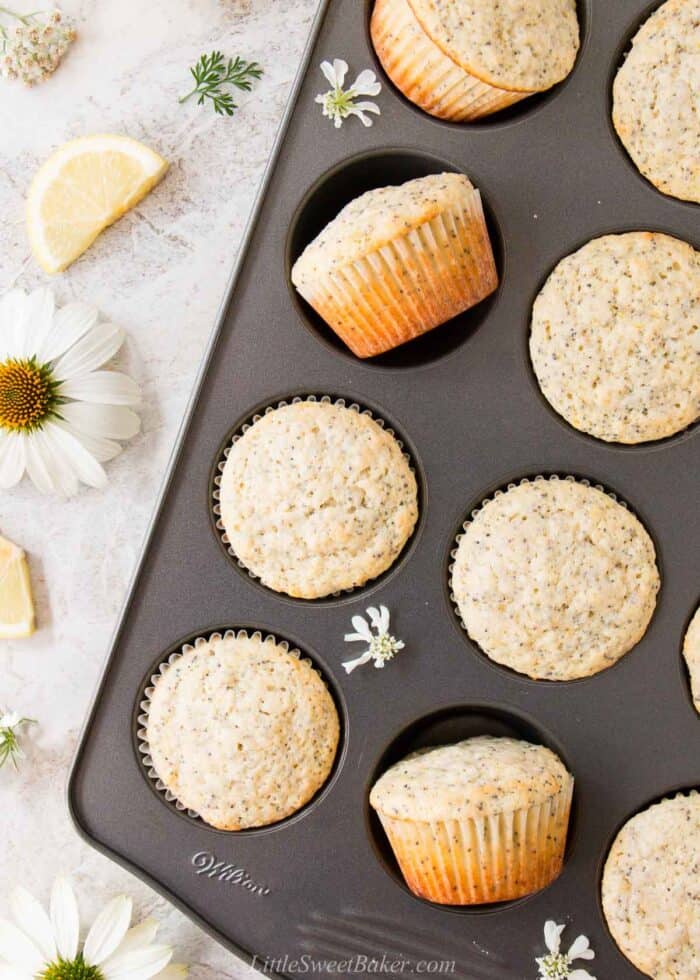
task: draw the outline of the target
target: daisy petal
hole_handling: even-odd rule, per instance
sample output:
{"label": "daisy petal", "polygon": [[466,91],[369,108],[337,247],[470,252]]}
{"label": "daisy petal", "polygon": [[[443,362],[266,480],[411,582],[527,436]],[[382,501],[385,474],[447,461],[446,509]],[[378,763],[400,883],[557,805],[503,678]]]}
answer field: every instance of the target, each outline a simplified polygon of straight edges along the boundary
{"label": "daisy petal", "polygon": [[76,898],[69,881],[63,877],[58,877],[55,882],[52,889],[50,904],[50,912],[56,944],[59,956],[66,960],[72,960],[77,956],[79,937],[79,916]]}
{"label": "daisy petal", "polygon": [[38,490],[44,494],[60,493],[59,485],[53,465],[53,453],[47,453],[40,439],[41,433],[37,433],[26,440],[26,467],[27,473]]}
{"label": "daisy petal", "polygon": [[161,972],[169,963],[173,953],[172,947],[164,945],[150,945],[144,948],[121,954],[121,952],[101,964],[101,971],[106,980],[148,980]]}
{"label": "daisy petal", "polygon": [[569,950],[567,955],[570,960],[581,959],[595,959],[595,952],[590,948],[590,944],[588,939],[585,935],[580,935],[575,940]]}
{"label": "daisy petal", "polygon": [[45,362],[54,360],[70,348],[94,326],[98,318],[98,311],[95,307],[79,302],[75,302],[67,305],[58,310],[53,319],[53,326],[41,347],[36,353],[39,360]]}
{"label": "daisy petal", "polygon": [[10,906],[15,921],[25,934],[31,937],[46,961],[50,961],[56,958],[56,949],[51,922],[43,907],[24,887],[17,887],[11,895]]}
{"label": "daisy petal", "polygon": [[50,289],[42,288],[33,291],[29,296],[24,306],[23,315],[18,324],[19,329],[16,336],[19,356],[26,357],[36,356],[38,351],[43,345],[52,328],[55,304],[53,293]]}
{"label": "daisy petal", "polygon": [[158,980],[183,980],[188,974],[188,967],[184,964],[169,964],[166,968],[156,975]]}
{"label": "daisy petal", "polygon": [[128,930],[132,912],[132,900],[125,896],[118,896],[107,905],[98,916],[90,929],[85,942],[83,954],[87,963],[94,966],[99,966],[115,953]]}
{"label": "daisy petal", "polygon": [[126,406],[98,405],[81,402],[71,402],[60,407],[61,416],[73,429],[80,433],[103,439],[114,439],[127,440],[135,436],[140,431],[140,419],[138,415]]}
{"label": "daisy petal", "polygon": [[60,389],[60,394],[66,397],[97,404],[130,405],[137,405],[140,401],[140,391],[135,381],[126,375],[119,372],[109,371],[95,371],[79,378],[73,378],[62,383]]}
{"label": "daisy petal", "polygon": [[20,357],[18,343],[18,324],[22,321],[24,308],[27,301],[27,296],[22,290],[12,289],[0,298],[0,358]]}
{"label": "daisy petal", "polygon": [[335,79],[335,83],[338,88],[342,88],[348,71],[348,65],[346,61],[342,59],[333,59],[332,68]]}
{"label": "daisy petal", "polygon": [[82,482],[92,487],[99,489],[103,488],[107,482],[106,474],[103,468],[84,446],[78,437],[53,423],[48,423],[42,432],[46,439],[51,441],[52,446],[71,468]]}
{"label": "daisy petal", "polygon": [[79,474],[70,453],[61,443],[60,436],[56,436],[56,426],[49,424],[35,437],[39,440],[39,449],[53,479],[56,492],[67,498],[74,496],[79,490]]}
{"label": "daisy petal", "polygon": [[57,380],[64,380],[84,375],[100,367],[112,359],[123,344],[126,336],[122,328],[110,323],[103,323],[95,326],[74,345],[59,358],[54,367],[54,374]]}
{"label": "daisy petal", "polygon": [[31,940],[18,928],[12,923],[7,920],[0,920],[0,958],[6,961],[10,966],[25,974],[29,973],[32,977],[39,972],[45,963],[39,950]]}
{"label": "daisy petal", "polygon": [[26,466],[26,437],[15,433],[0,433],[0,488],[7,489],[17,484],[24,474]]}
{"label": "daisy petal", "polygon": [[0,980],[27,980],[26,975],[10,966],[5,964],[0,964]]}
{"label": "daisy petal", "polygon": [[545,943],[550,953],[558,954],[560,949],[560,938],[565,928],[565,925],[559,925],[551,919],[545,922],[544,933]]}
{"label": "daisy petal", "polygon": [[122,451],[122,446],[118,443],[114,441],[102,438],[87,435],[87,434],[80,432],[69,424],[59,419],[55,423],[58,427],[62,428],[68,433],[77,438],[86,450],[100,463],[108,462],[118,456]]}
{"label": "daisy petal", "polygon": [[123,954],[135,951],[143,948],[152,944],[155,938],[160,924],[154,918],[150,917],[128,930],[121,943],[113,956],[104,962],[102,966],[107,967],[111,961],[116,958],[121,958]]}

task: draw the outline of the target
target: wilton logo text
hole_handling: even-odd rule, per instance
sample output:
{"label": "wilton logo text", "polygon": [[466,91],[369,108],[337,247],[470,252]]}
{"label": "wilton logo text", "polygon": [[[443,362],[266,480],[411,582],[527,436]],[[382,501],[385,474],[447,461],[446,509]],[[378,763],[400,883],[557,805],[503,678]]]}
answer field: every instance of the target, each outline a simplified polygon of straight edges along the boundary
{"label": "wilton logo text", "polygon": [[195,874],[243,888],[253,894],[264,896],[270,894],[270,889],[250,878],[245,869],[230,863],[218,860],[214,854],[206,851],[200,851],[193,855],[191,862],[195,869]]}

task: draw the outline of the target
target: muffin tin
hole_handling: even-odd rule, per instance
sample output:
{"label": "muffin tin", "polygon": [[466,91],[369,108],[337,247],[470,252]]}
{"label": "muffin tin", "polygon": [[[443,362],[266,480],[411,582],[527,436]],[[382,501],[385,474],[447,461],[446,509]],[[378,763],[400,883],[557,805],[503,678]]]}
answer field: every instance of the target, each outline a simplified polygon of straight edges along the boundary
{"label": "muffin tin", "polygon": [[[631,37],[655,6],[638,0],[580,0],[583,45],[573,74],[553,92],[522,102],[501,115],[467,126],[439,122],[407,103],[381,72],[367,35],[371,0],[330,0],[322,5],[235,274],[232,279],[70,778],[69,805],[77,827],[89,842],[149,882],[231,949],[281,977],[298,976],[301,956],[314,957],[319,978],[340,975],[322,961],[361,955],[391,961],[455,960],[452,976],[469,980],[517,980],[536,975],[546,918],[571,923],[563,941],[585,932],[597,954],[590,967],[597,977],[631,980],[642,975],[616,950],[600,909],[599,882],[607,850],[622,822],[661,796],[700,785],[700,720],[694,712],[680,651],[684,630],[697,603],[700,572],[697,429],[648,446],[607,445],[573,430],[550,409],[536,386],[527,352],[530,309],[538,290],[556,262],[591,238],[618,230],[664,230],[698,247],[698,207],[663,196],[637,174],[610,123],[612,79]],[[458,624],[449,596],[449,555],[464,517],[497,489],[526,476],[567,473],[613,490],[639,516],[655,541],[663,581],[656,612],[643,641],[612,668],[589,679],[563,683],[536,682],[499,667],[481,654]],[[364,406],[398,432],[411,457],[421,486],[421,520],[405,552],[387,574],[363,588],[321,601],[299,601],[278,595],[243,574],[222,546],[212,513],[212,481],[223,446],[241,423],[265,407],[311,391]],[[309,656],[333,689],[344,724],[335,773],[316,799],[290,819],[261,830],[228,834],[208,827],[156,791],[138,754],[140,701],[150,676],[184,641],[239,627],[273,634]],[[411,749],[481,733],[512,734],[552,746],[576,777],[574,813],[563,874],[550,888],[526,899],[491,907],[452,908],[429,905],[408,892],[366,798],[376,774]],[[483,194],[501,279],[500,290],[484,303],[417,341],[367,363],[353,357],[291,288],[288,271],[302,248],[341,207],[364,190],[443,170],[464,171]],[[371,65],[382,80],[381,115],[370,130],[352,118],[336,131],[313,100],[327,86],[317,65],[336,56],[347,59],[352,74]],[[340,663],[357,652],[342,642],[352,616],[381,601],[392,611],[392,630],[407,646],[383,671],[368,665],[346,677]]]}

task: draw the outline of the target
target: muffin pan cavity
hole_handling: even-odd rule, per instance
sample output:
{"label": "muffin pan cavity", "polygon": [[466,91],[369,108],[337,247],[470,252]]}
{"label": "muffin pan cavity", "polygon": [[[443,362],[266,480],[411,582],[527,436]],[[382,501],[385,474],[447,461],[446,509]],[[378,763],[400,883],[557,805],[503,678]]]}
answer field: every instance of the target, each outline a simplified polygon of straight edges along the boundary
{"label": "muffin pan cavity", "polygon": [[657,188],[651,179],[640,171],[616,130],[613,120],[614,94],[614,84],[619,71],[625,63],[632,49],[635,38],[646,23],[664,4],[667,0],[654,0],[648,3],[629,20],[611,59],[607,84],[608,92],[607,111],[607,123],[610,136],[629,173],[634,175],[636,181],[654,195],[660,197],[671,205],[696,210],[700,205],[696,201],[685,200],[666,193]]}
{"label": "muffin pan cavity", "polygon": [[[352,599],[370,592],[379,587],[398,572],[415,548],[420,533],[424,515],[425,485],[423,474],[415,452],[402,434],[386,420],[385,415],[347,398],[316,394],[294,396],[266,405],[253,412],[231,429],[223,441],[212,468],[209,485],[210,515],[216,537],[233,567],[258,588],[276,596],[278,600],[304,604],[334,604]],[[230,543],[221,517],[220,490],[223,471],[231,448],[245,432],[265,415],[277,408],[304,401],[317,402],[338,405],[368,416],[396,440],[417,482],[418,519],[412,533],[397,558],[384,572],[360,586],[313,599],[298,598],[270,589],[239,559]]]}
{"label": "muffin pan cavity", "polygon": [[[640,554],[644,554],[649,561],[648,576],[644,581],[645,589],[648,589],[648,601],[654,603],[641,636],[625,653],[616,653],[616,659],[605,667],[597,662],[594,670],[592,664],[588,673],[571,676],[545,676],[549,672],[542,667],[550,661],[542,659],[542,666],[538,660],[532,662],[529,675],[503,663],[488,655],[471,636],[460,611],[454,585],[455,563],[462,538],[476,517],[489,505],[510,492],[519,488],[557,483],[570,483],[581,487],[594,489],[604,494],[615,504],[635,517],[637,516],[618,495],[606,487],[589,479],[568,474],[537,474],[532,477],[523,477],[502,486],[483,498],[471,508],[452,540],[446,564],[447,593],[454,621],[458,627],[462,636],[485,663],[494,668],[518,678],[525,683],[540,685],[569,685],[586,681],[617,666],[620,661],[633,652],[635,648],[643,639],[655,614],[660,584],[654,592],[652,578],[656,578],[658,584],[662,580],[657,546],[642,518],[637,518],[642,529],[637,532],[643,536],[646,531],[648,547],[654,551],[649,556],[640,544]],[[636,593],[626,595],[628,615],[636,614]],[[544,595],[545,609],[550,603],[549,614],[553,615],[555,597]],[[605,626],[606,632],[611,630],[617,625],[624,625],[628,619],[623,619],[622,624],[617,624],[614,618]],[[606,534],[610,534],[611,513],[606,518],[607,523],[602,524]],[[495,531],[491,529],[483,529],[484,537],[490,537]],[[626,582],[638,566],[632,562],[632,566]],[[593,537],[602,532],[593,528],[591,532]],[[571,506],[578,506],[581,501],[571,501]],[[531,631],[535,627],[528,619],[528,627]],[[529,572],[523,568],[519,570],[522,576]],[[549,665],[557,668],[562,665],[558,662]],[[625,528],[625,535],[633,533],[629,528]],[[544,583],[547,589],[549,580],[545,576]],[[568,531],[564,524],[562,528],[563,534]],[[576,634],[572,624],[568,627]],[[493,625],[489,637],[494,635]],[[638,526],[635,521],[634,527],[636,533]],[[641,588],[641,579],[636,588]],[[502,600],[508,605],[508,598]],[[592,609],[588,615],[594,615]],[[566,617],[562,622],[566,626]],[[493,560],[498,562],[498,555]],[[630,547],[626,540],[625,546]],[[503,655],[502,649],[498,656]],[[538,650],[535,644],[533,650]],[[513,626],[508,624],[509,630]],[[548,574],[552,572],[550,567]]]}
{"label": "muffin pan cavity", "polygon": [[697,237],[679,234],[666,224],[662,227],[656,222],[647,225],[633,224],[625,226],[603,228],[599,234],[573,242],[548,269],[532,292],[523,327],[522,340],[523,359],[526,365],[526,374],[531,383],[534,394],[555,422],[573,436],[590,444],[612,449],[618,452],[632,454],[647,453],[668,448],[695,436],[700,430],[700,417],[684,428],[661,438],[632,443],[604,440],[572,425],[563,415],[558,412],[544,395],[536,374],[530,350],[534,305],[551,276],[564,260],[575,255],[597,238],[626,235],[643,232],[675,238],[689,245],[698,252],[699,244]]}
{"label": "muffin pan cavity", "polygon": [[[189,637],[176,643],[156,661],[143,682],[133,714],[132,731],[134,746],[141,771],[147,781],[149,787],[168,808],[199,828],[211,833],[235,838],[262,835],[282,829],[302,819],[316,809],[330,792],[342,768],[346,750],[347,710],[341,690],[325,666],[321,665],[316,655],[311,655],[297,645],[270,632],[252,627],[221,628]],[[293,657],[309,663],[321,678],[334,702],[340,724],[340,732],[334,761],[327,779],[311,799],[288,817],[267,825],[234,831],[218,829],[206,823],[195,811],[184,806],[159,778],[151,757],[147,729],[151,698],[158,680],[186,653],[206,645],[210,639],[245,637],[277,643]]]}
{"label": "muffin pan cavity", "polygon": [[565,79],[546,91],[531,95],[502,110],[470,122],[455,122],[439,118],[425,111],[415,104],[402,93],[385,71],[374,49],[371,37],[370,26],[375,0],[365,0],[365,21],[366,41],[373,60],[376,72],[386,86],[402,104],[425,120],[446,128],[466,132],[482,132],[486,134],[527,120],[555,101],[579,71],[588,45],[594,0],[576,0],[577,14],[580,33],[580,45],[575,64],[571,72]]}
{"label": "muffin pan cavity", "polygon": [[[443,708],[418,718],[398,733],[386,747],[371,771],[366,791],[365,810],[365,823],[370,844],[377,860],[386,873],[415,901],[440,911],[468,915],[481,915],[513,909],[532,899],[532,894],[512,901],[480,905],[463,906],[443,905],[427,901],[413,894],[406,884],[379,818],[369,802],[370,790],[380,776],[394,764],[410,754],[423,749],[452,744],[471,738],[484,735],[525,741],[551,749],[562,761],[575,778],[576,774],[567,760],[567,754],[557,739],[536,722],[508,707],[492,704],[459,704]],[[573,851],[577,830],[578,795],[575,785],[565,856],[565,866]]]}
{"label": "muffin pan cavity", "polygon": [[[504,276],[504,244],[498,220],[492,207],[487,189],[476,172],[462,171],[453,163],[428,153],[398,148],[374,151],[351,158],[325,174],[310,188],[294,215],[287,240],[286,265],[290,292],[302,323],[326,348],[349,359],[354,363],[372,368],[395,369],[415,368],[435,362],[464,347],[475,332],[488,318],[497,302]],[[355,357],[335,333],[295,289],[290,278],[291,268],[304,249],[347,204],[367,191],[443,172],[464,172],[476,189],[480,191],[500,285],[496,291],[477,305],[417,338],[383,354],[364,360]]]}

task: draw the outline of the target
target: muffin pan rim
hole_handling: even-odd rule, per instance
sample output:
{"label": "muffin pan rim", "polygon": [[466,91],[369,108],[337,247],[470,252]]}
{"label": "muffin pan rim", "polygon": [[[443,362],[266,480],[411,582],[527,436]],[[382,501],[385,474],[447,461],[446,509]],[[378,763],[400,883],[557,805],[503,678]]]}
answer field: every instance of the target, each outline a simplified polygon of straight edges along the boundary
{"label": "muffin pan rim", "polygon": [[[175,458],[181,462],[176,476],[171,468],[166,485],[170,491],[162,496],[149,540],[150,544],[136,579],[97,700],[77,756],[69,789],[70,812],[84,838],[134,870],[201,923],[229,947],[250,959],[253,952],[276,951],[269,935],[265,938],[249,913],[247,899],[237,899],[235,892],[228,897],[236,912],[235,921],[224,921],[219,912],[216,889],[221,885],[197,878],[195,879],[176,863],[187,855],[176,854],[171,847],[166,860],[153,836],[142,843],[146,828],[137,824],[133,840],[124,840],[122,828],[110,819],[106,807],[112,798],[109,784],[101,770],[106,745],[113,747],[119,762],[126,747],[131,752],[131,741],[125,747],[124,730],[114,708],[123,687],[129,687],[129,704],[137,684],[133,679],[134,661],[139,661],[135,648],[157,649],[147,607],[154,599],[160,603],[164,600],[154,584],[154,567],[171,571],[182,551],[174,551],[171,528],[176,517],[191,516],[191,532],[200,534],[203,555],[189,554],[195,598],[201,605],[198,621],[224,622],[219,605],[197,587],[196,575],[210,561],[214,550],[208,531],[193,511],[183,510],[183,500],[198,495],[198,508],[205,497],[205,482],[196,475],[183,482],[183,469],[191,473],[193,461],[197,462],[198,446],[205,446],[206,472],[215,447],[201,424],[202,417],[215,420],[214,429],[224,432],[223,413],[212,406],[209,390],[217,384],[219,358],[213,358],[214,349],[228,351],[234,344],[224,316],[220,317],[216,345],[210,346],[206,369],[200,372],[196,398],[191,403],[191,412],[183,429],[188,438],[179,442]],[[557,433],[551,421],[540,412],[527,411],[528,419],[521,422],[519,413],[532,404],[531,397],[523,398],[522,385],[512,386],[521,376],[517,366],[517,352],[507,343],[504,325],[494,321],[488,336],[477,342],[468,359],[457,357],[434,365],[429,379],[423,371],[410,377],[417,390],[429,382],[436,387],[432,432],[437,428],[434,420],[454,411],[456,406],[470,422],[480,407],[483,386],[480,387],[472,359],[478,364],[483,348],[493,349],[502,370],[498,381],[508,386],[508,408],[513,413],[512,429],[503,425],[492,404],[487,423],[493,429],[495,442],[504,458],[497,461],[501,472],[526,472],[535,458],[538,469],[600,472],[602,477],[611,471],[622,475],[615,479],[621,493],[638,501],[658,519],[664,547],[676,555],[683,537],[693,530],[693,514],[685,510],[677,499],[675,510],[689,520],[689,526],[679,535],[662,510],[654,507],[645,483],[649,478],[650,466],[644,457],[613,460],[613,454],[595,449],[569,438],[568,433]],[[585,799],[597,794],[600,805],[586,810],[586,833],[590,835],[590,846],[585,841],[571,874],[580,875],[582,884],[575,906],[570,906],[566,882],[556,881],[543,897],[540,893],[522,907],[516,916],[483,917],[471,921],[477,942],[485,955],[491,954],[494,980],[508,980],[532,970],[533,957],[542,951],[541,926],[546,917],[574,915],[570,928],[588,932],[597,954],[597,970],[611,969],[613,961],[620,980],[632,980],[638,973],[618,957],[614,959],[591,901],[597,897],[595,886],[591,886],[590,872],[598,853],[597,841],[604,843],[610,805],[600,790],[595,769],[575,758],[574,775],[578,777],[581,772],[585,781]],[[507,233],[514,235],[517,289],[532,273],[518,275],[518,266],[524,260],[525,270],[546,264],[547,242],[554,226],[539,201],[525,196],[538,183],[528,178],[535,156],[528,149],[528,136],[537,147],[537,159],[547,166],[550,151],[546,142],[547,131],[539,113],[530,118],[531,131],[517,134],[523,152],[523,209],[540,210],[540,226],[526,224],[527,214],[517,210],[520,202],[509,197],[509,183],[501,183],[497,199],[508,220]],[[367,52],[357,33],[358,22],[351,4],[328,3],[320,11],[315,23],[320,30],[307,49],[307,60],[299,76],[298,127],[292,131],[291,143],[300,134],[303,142],[315,128],[326,127],[328,123],[314,122],[318,109],[311,106],[313,96],[321,84],[317,77],[303,77],[317,41],[318,56],[347,55],[353,72],[366,64]],[[276,634],[303,635],[310,647],[321,649],[334,658],[338,652],[337,640],[342,620],[349,612],[329,608],[320,616],[307,616],[302,630],[300,617],[291,606],[275,605],[234,584],[225,600],[234,612],[238,606],[237,620],[275,622]],[[331,363],[337,359],[314,355],[312,341],[296,340],[279,318],[273,322],[279,333],[270,349],[282,360],[292,353],[321,367],[331,380],[327,387],[336,391],[341,382],[351,390],[367,390],[377,402],[390,400],[379,392],[380,384],[394,390],[396,416],[404,415],[418,418],[418,425],[406,425],[422,452],[427,452],[426,429],[389,374],[373,380],[369,372],[352,371],[349,362],[343,366]],[[390,891],[383,886],[382,876],[366,864],[361,852],[360,861],[374,902],[385,898],[407,924],[432,920],[434,931],[446,938],[446,948],[454,951],[468,966],[470,978],[479,968],[475,964],[484,965],[479,953],[465,946],[456,931],[442,924],[449,917],[421,908],[417,912],[399,896],[390,899]],[[611,167],[606,176],[605,188],[622,184],[630,192],[625,207],[658,217],[663,212],[667,221],[675,222],[674,233],[684,238],[684,227],[689,221],[688,212],[668,208],[669,198],[644,194],[627,180],[623,168],[616,166],[610,146],[605,141],[593,139],[600,144],[602,160]],[[612,731],[603,711],[617,710],[609,695],[616,689],[617,681],[611,678],[596,690],[597,698],[585,701],[571,685],[559,698],[562,704],[562,736],[568,743],[570,737],[576,752],[581,753],[581,739],[570,716],[582,712],[590,725],[590,718],[599,717],[602,732]],[[461,659],[457,668],[456,649],[451,639],[454,627],[448,629],[444,617],[438,612],[436,618],[442,625],[435,631],[447,648],[441,653],[454,675],[476,690],[500,692],[498,696],[506,701],[518,695],[518,686],[509,679],[488,676],[478,663],[463,665],[463,648],[459,647]],[[447,480],[437,479],[435,491],[435,509],[424,530],[423,558],[435,562],[438,576],[430,583],[418,574],[428,607],[436,608],[442,594],[442,559],[444,553],[444,529],[436,536],[436,525],[440,522],[440,514],[453,513],[450,504],[444,504]],[[404,685],[408,678],[416,703],[424,704],[421,683],[437,687],[446,683],[445,670],[440,670],[442,658],[431,659],[424,653],[409,649],[385,674],[392,685]],[[478,426],[470,430],[464,443],[455,441],[435,450],[436,459],[459,471],[462,499],[469,499],[476,489],[471,466],[465,467],[465,447],[476,465],[484,452]],[[237,297],[236,335],[239,344],[254,335],[246,320],[245,300],[253,290],[248,268],[267,251],[261,243],[260,227],[254,235],[255,220],[240,256]],[[672,731],[666,734],[669,777],[685,785],[700,783],[694,761],[678,747],[679,737],[695,738],[696,720],[691,727],[686,718],[673,719]],[[312,387],[291,366],[290,385],[276,368],[272,358],[265,377],[267,391],[244,376],[239,379],[240,391],[223,398],[223,405],[246,399],[250,403],[266,400],[269,390]],[[367,133],[359,126],[344,128],[342,138],[324,129],[324,143],[319,143],[315,167],[331,165],[342,151],[345,155],[384,134],[378,130]],[[181,846],[184,840],[166,809],[151,800],[152,794],[135,783],[144,781],[136,777],[130,762],[122,772],[116,765],[123,783],[131,784],[136,794],[132,809],[138,804],[154,823],[149,833],[173,831]],[[384,680],[365,674],[343,684],[352,718],[362,717],[366,702],[367,710],[383,708]],[[495,128],[489,140],[470,136],[466,126],[459,153],[466,159],[476,158],[482,167],[499,172],[498,156],[511,136]],[[276,864],[275,838],[282,835],[269,835],[263,850],[240,837],[240,858],[250,864],[249,869],[274,876],[274,885],[282,887],[286,863]],[[629,732],[623,727],[608,746],[606,745],[606,767],[620,763],[621,756],[627,764],[633,739],[639,739],[647,758],[647,769],[653,760],[655,746],[632,716]],[[673,636],[675,649],[678,629],[679,586],[682,589],[681,570],[669,567],[669,585],[657,634]],[[420,634],[421,608],[412,610],[400,596],[399,581],[389,581],[381,596],[394,611],[398,609],[401,625],[406,623],[405,639]],[[567,110],[580,109],[583,117],[578,122],[585,128],[587,120],[600,115],[600,106],[583,102],[576,106],[571,90],[563,92],[551,108],[547,125],[562,122]],[[425,128],[387,100],[382,127],[400,125],[407,128],[406,142],[425,140]],[[598,98],[604,90],[605,67],[597,56],[595,44],[589,48],[589,81],[580,72],[576,91],[594,90]],[[594,202],[598,196],[610,204],[611,213],[619,211],[614,198],[597,193],[600,159],[591,153],[591,166],[581,171],[581,192]],[[534,714],[548,727],[554,728],[552,697],[536,687],[527,693]],[[629,671],[627,678],[632,698],[647,697],[643,683],[652,679],[651,656],[634,671]],[[603,54],[609,46],[603,31],[609,13],[612,21],[619,17],[618,5],[606,12],[604,3],[595,2],[596,13],[601,12],[593,27]],[[292,942],[291,928],[287,924],[282,895],[268,897],[265,917],[287,928],[288,941]],[[619,808],[629,807],[629,793],[619,781],[609,787],[611,798]],[[503,297],[503,304],[496,321],[511,316],[510,329],[520,321],[514,311],[513,293]],[[287,184],[286,166],[270,170],[264,188]],[[185,635],[192,622],[183,624],[176,604],[169,607],[174,631]],[[691,459],[688,443],[681,443],[672,453],[681,470]],[[537,263],[529,263],[517,225],[527,229]],[[669,696],[669,708],[677,707],[677,693],[673,684],[660,683],[659,697]],[[379,719],[382,730],[391,719],[404,716],[391,703],[391,698],[386,698],[386,718]],[[438,387],[459,382],[459,402],[450,401]],[[555,211],[566,207],[564,196],[553,186],[550,204]],[[255,216],[270,219],[274,225],[274,215],[261,197]],[[363,846],[350,821],[342,826],[352,845]],[[658,477],[658,485],[674,493],[683,492],[687,481],[679,480],[680,486],[668,486],[668,480]],[[279,248],[266,249],[273,257],[272,269],[282,268]],[[318,901],[324,889],[322,878],[317,879],[310,901]],[[295,825],[289,828],[289,839],[293,846],[303,843]],[[361,746],[356,738],[351,748],[353,764],[361,760]],[[523,441],[517,453],[509,444],[497,441],[513,431],[513,444]],[[345,769],[348,793],[357,785],[349,766]],[[629,12],[640,0],[620,0],[619,9]],[[560,134],[569,149],[578,141],[566,130]],[[338,820],[343,818],[330,797],[327,808]],[[122,812],[127,827],[134,829],[130,808]],[[282,217],[288,215],[285,200],[276,200]],[[455,133],[444,132],[442,138],[456,145]],[[333,619],[333,632],[324,630],[322,620]],[[540,436],[535,428],[527,429],[526,421],[532,421],[543,430]],[[349,21],[353,34],[338,32]],[[331,912],[335,912],[335,898],[327,894]],[[200,839],[194,832],[186,837],[196,845]],[[349,886],[353,890],[353,868],[348,868]],[[587,221],[595,228],[596,219],[589,210]],[[638,481],[643,493],[639,498],[633,492]],[[396,947],[401,948],[401,930],[396,935]],[[123,800],[116,800],[118,813],[124,808]],[[412,573],[419,573],[421,562],[412,566]],[[649,706],[658,713],[662,710],[655,702]],[[239,610],[250,608],[250,614],[243,616]],[[660,649],[660,655],[667,657],[668,648]],[[212,568],[214,576],[221,577],[217,568]],[[285,119],[289,121],[293,110],[290,108]],[[142,845],[147,842],[153,848],[149,851]],[[555,230],[552,241],[560,240]],[[239,414],[230,410],[229,418]],[[592,458],[600,465],[592,467]],[[287,309],[286,299],[280,309]],[[589,732],[595,738],[595,727]]]}

